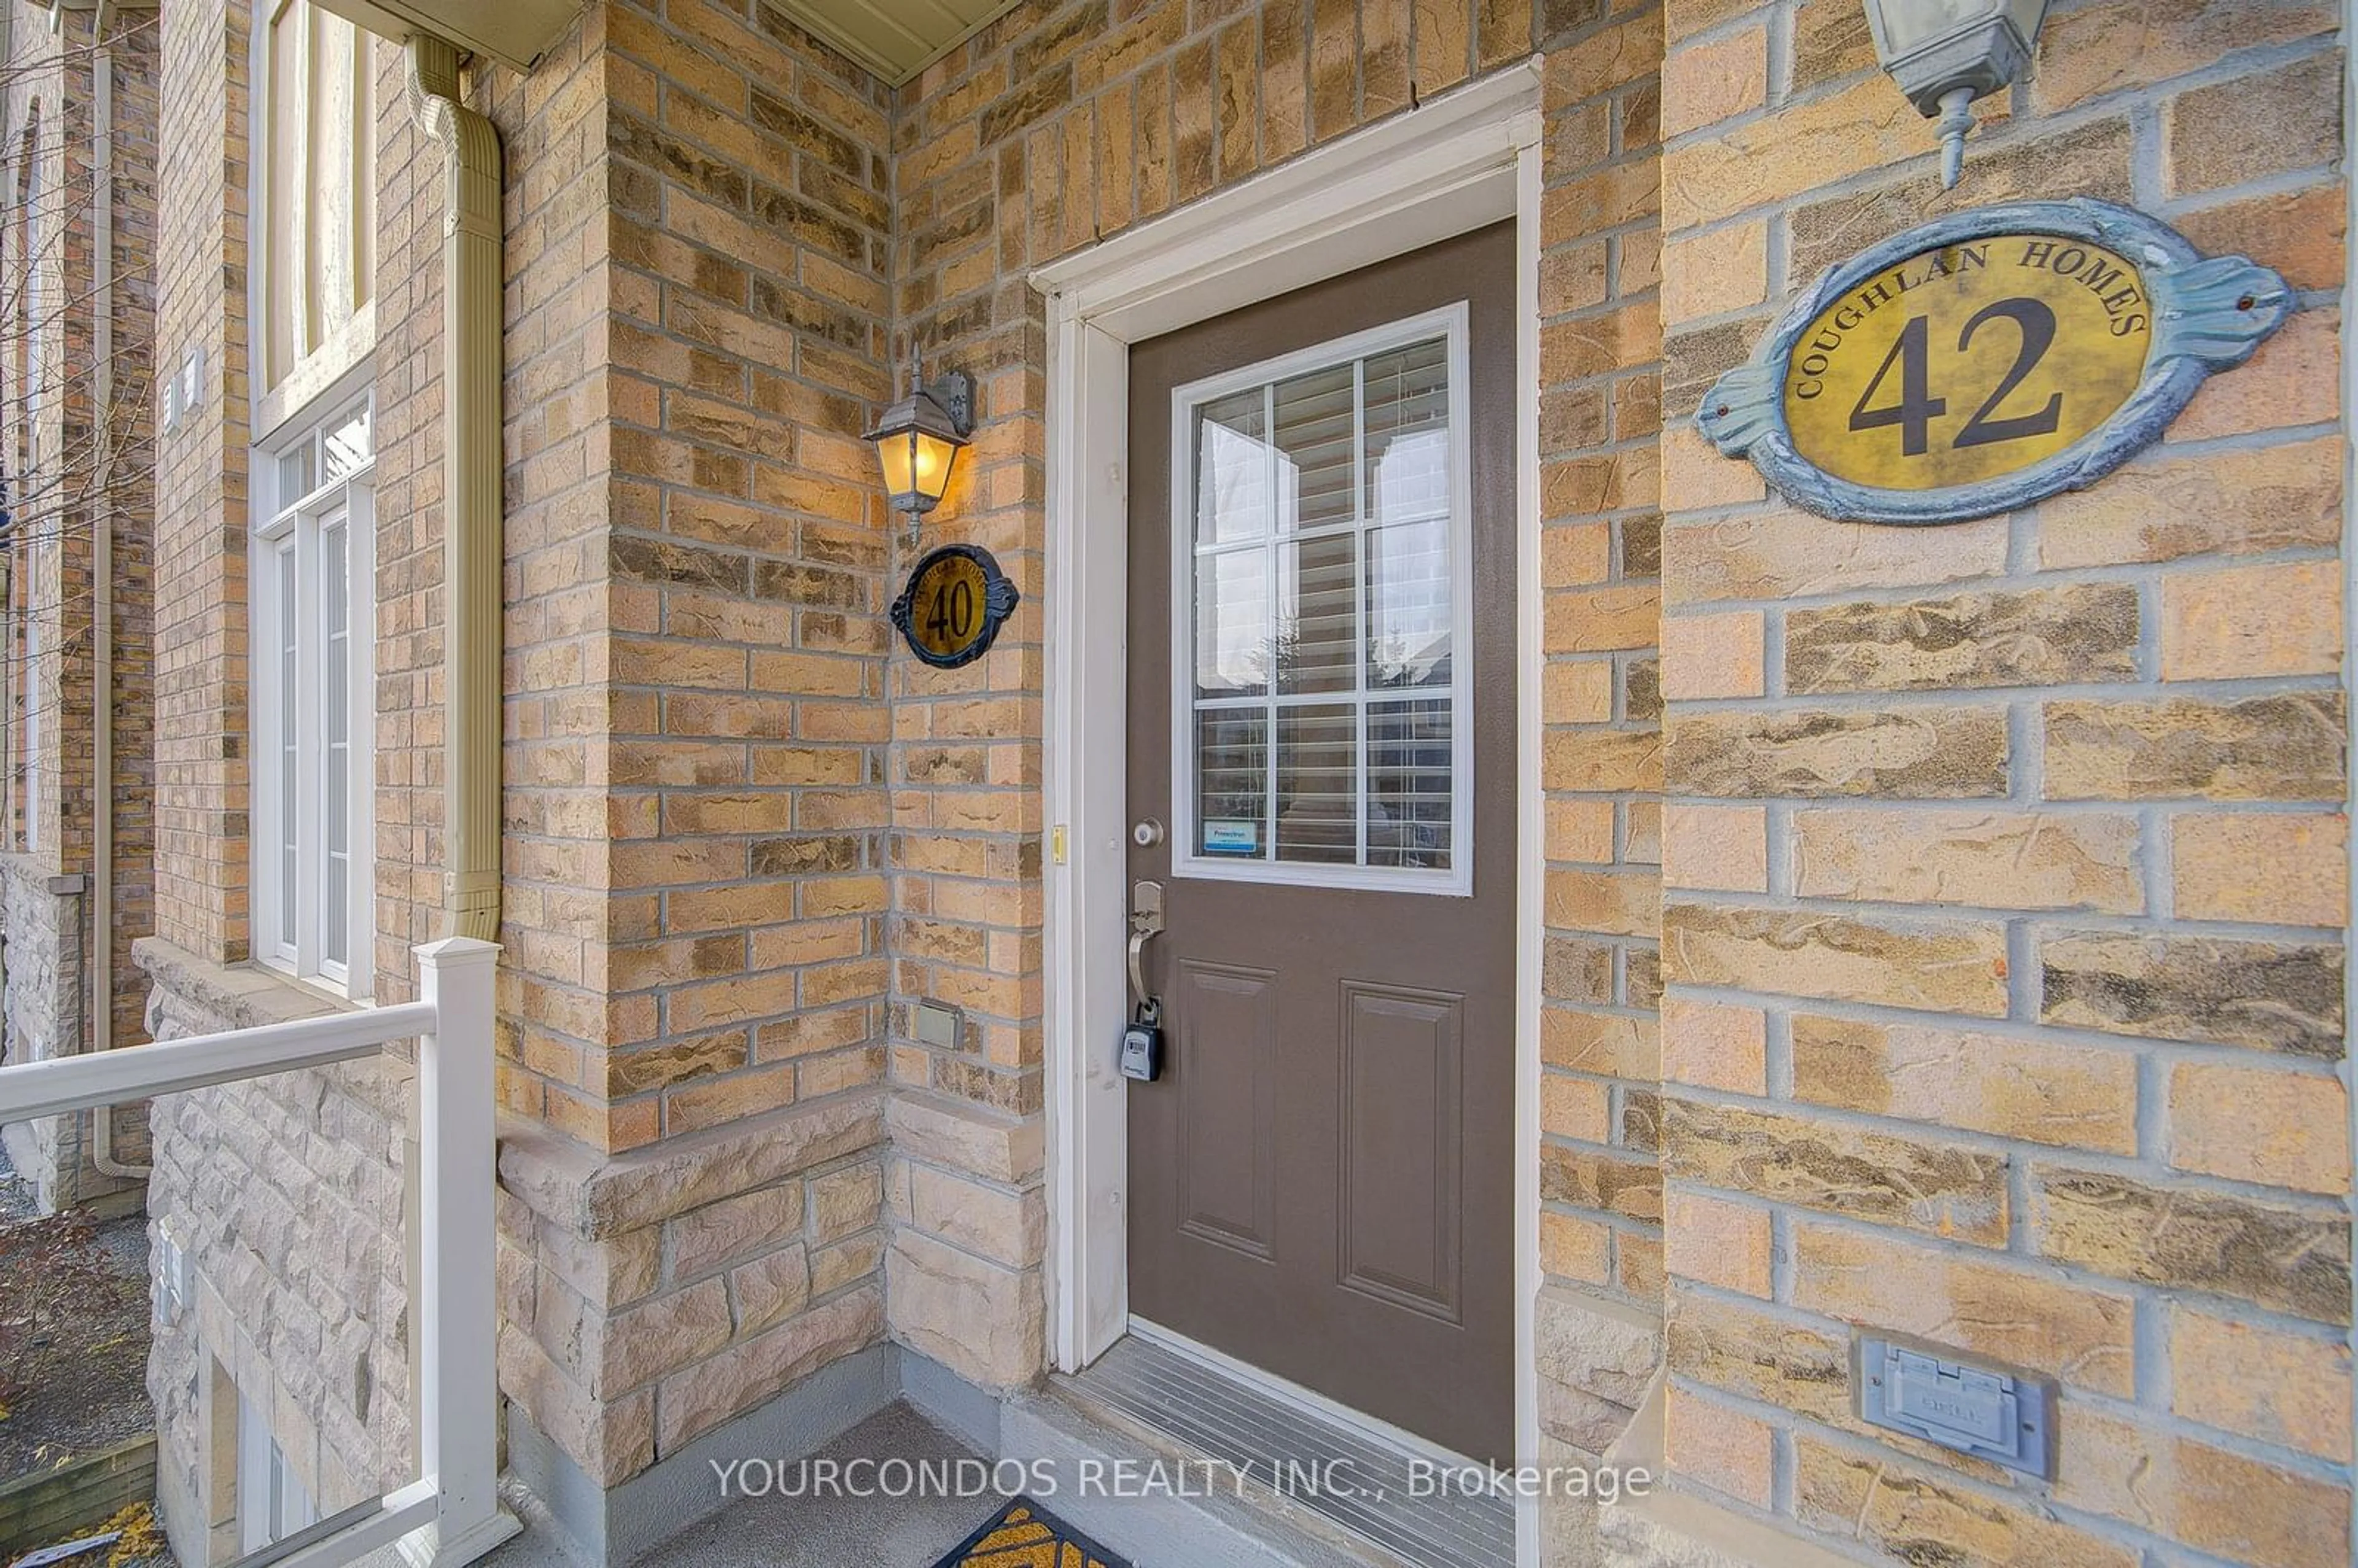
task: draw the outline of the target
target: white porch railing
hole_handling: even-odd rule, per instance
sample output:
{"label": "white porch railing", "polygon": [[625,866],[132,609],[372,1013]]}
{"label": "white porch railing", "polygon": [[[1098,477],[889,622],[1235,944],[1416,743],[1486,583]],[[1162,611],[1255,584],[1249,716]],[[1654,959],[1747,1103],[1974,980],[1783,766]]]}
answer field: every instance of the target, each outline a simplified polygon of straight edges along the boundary
{"label": "white porch railing", "polygon": [[517,1522],[500,1509],[496,1494],[493,1043],[495,945],[458,936],[418,946],[421,1000],[416,1002],[0,1068],[0,1124],[367,1057],[393,1041],[417,1040],[421,1209],[420,1272],[413,1296],[420,1354],[419,1479],[334,1515],[242,1560],[237,1568],[337,1568],[392,1542],[418,1568],[461,1568],[516,1532]]}

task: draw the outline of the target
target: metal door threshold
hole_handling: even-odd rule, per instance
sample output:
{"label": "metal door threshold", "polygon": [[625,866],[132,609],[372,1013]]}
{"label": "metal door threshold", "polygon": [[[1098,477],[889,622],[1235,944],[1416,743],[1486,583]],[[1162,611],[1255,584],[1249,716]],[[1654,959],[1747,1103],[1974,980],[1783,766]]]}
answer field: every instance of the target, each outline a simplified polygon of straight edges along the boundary
{"label": "metal door threshold", "polygon": [[1463,1484],[1444,1490],[1428,1486],[1417,1496],[1415,1466],[1430,1478],[1442,1462],[1235,1372],[1132,1333],[1079,1375],[1057,1379],[1067,1394],[1168,1438],[1192,1454],[1247,1471],[1251,1490],[1274,1496],[1416,1568],[1515,1568],[1515,1509],[1510,1497],[1470,1494]]}

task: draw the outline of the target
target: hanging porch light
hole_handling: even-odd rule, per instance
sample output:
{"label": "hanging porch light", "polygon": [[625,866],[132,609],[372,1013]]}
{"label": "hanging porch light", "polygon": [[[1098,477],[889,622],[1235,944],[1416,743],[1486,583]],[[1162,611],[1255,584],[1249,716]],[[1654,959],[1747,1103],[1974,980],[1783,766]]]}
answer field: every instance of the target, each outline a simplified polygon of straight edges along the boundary
{"label": "hanging porch light", "polygon": [[1943,188],[1953,188],[1961,174],[1966,136],[1973,124],[1972,102],[2017,81],[2029,63],[2050,0],[1863,0],[1881,64],[1921,114],[1939,117],[1943,147]]}
{"label": "hanging porch light", "polygon": [[892,508],[906,516],[913,539],[921,515],[934,509],[946,492],[958,450],[968,445],[972,427],[972,384],[966,373],[952,371],[930,384],[923,382],[919,359],[913,350],[909,369],[909,393],[884,410],[875,427],[863,437],[876,447],[884,484]]}

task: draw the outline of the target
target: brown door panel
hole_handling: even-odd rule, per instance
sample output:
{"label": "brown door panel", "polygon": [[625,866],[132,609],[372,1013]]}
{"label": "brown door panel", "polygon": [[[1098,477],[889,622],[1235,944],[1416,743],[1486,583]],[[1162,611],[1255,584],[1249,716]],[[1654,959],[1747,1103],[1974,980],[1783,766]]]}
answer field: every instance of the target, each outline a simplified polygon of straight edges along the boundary
{"label": "brown door panel", "polygon": [[[1472,896],[1174,877],[1172,842],[1132,849],[1129,873],[1164,884],[1167,929],[1147,947],[1145,977],[1164,1003],[1165,1067],[1160,1081],[1130,1086],[1130,1300],[1136,1314],[1461,1453],[1503,1462],[1512,1459],[1515,726],[1514,248],[1511,225],[1499,224],[1132,348],[1128,770],[1131,817],[1173,821],[1171,615],[1192,605],[1193,584],[1172,581],[1172,392],[1192,381],[1466,301],[1473,612],[1451,654],[1467,661],[1473,724]],[[1354,849],[1354,819],[1304,807],[1277,824],[1281,841]],[[1333,657],[1309,650],[1292,666],[1307,683],[1332,678]],[[1289,767],[1349,762],[1352,747],[1296,750]],[[1336,612],[1303,587],[1302,617]],[[1301,512],[1337,503],[1304,485]]]}

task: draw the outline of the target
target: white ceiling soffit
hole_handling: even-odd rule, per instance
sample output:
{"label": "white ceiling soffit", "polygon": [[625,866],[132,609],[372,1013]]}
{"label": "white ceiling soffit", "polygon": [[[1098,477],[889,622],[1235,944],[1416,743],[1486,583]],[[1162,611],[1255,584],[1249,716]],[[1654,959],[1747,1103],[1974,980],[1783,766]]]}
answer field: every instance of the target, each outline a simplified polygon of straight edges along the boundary
{"label": "white ceiling soffit", "polygon": [[418,30],[434,34],[468,51],[487,56],[518,71],[528,71],[535,59],[564,35],[581,8],[581,0],[313,0],[314,5],[377,34],[397,39]]}
{"label": "white ceiling soffit", "polygon": [[839,49],[894,87],[906,82],[991,20],[1013,8],[1016,0],[769,0],[770,4],[802,27]]}

